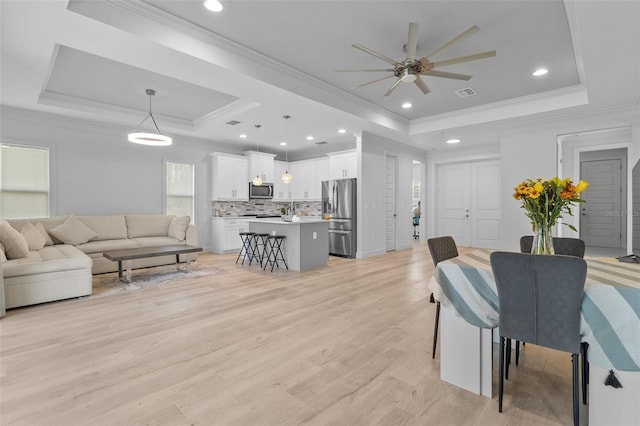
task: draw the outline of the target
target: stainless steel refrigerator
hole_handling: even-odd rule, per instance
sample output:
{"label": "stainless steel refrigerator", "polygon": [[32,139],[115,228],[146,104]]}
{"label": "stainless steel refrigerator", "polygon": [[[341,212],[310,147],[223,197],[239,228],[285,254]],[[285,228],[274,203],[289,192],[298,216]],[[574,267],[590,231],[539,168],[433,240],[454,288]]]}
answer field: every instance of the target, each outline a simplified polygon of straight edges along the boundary
{"label": "stainless steel refrigerator", "polygon": [[329,216],[329,254],[353,258],[356,256],[356,178],[344,179],[322,181],[322,212],[324,217]]}

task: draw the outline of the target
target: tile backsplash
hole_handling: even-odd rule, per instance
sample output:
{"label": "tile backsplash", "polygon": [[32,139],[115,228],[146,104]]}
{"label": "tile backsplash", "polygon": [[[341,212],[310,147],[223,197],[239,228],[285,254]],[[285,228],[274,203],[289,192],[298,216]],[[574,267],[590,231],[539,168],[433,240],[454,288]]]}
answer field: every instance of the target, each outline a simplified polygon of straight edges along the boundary
{"label": "tile backsplash", "polygon": [[[211,216],[215,217],[226,216],[240,216],[252,214],[260,215],[267,214],[279,215],[282,207],[286,209],[291,207],[291,202],[281,201],[211,201]],[[310,216],[320,216],[322,212],[321,205],[321,201],[295,201],[293,203],[295,210],[298,214],[306,214]]]}

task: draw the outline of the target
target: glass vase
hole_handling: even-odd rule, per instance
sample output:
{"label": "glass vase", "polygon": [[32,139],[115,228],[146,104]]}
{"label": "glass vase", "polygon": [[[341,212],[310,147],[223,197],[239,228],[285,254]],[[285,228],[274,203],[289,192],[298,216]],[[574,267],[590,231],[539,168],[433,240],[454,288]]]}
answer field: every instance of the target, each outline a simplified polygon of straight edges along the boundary
{"label": "glass vase", "polygon": [[550,255],[555,255],[552,237],[551,226],[537,225],[534,228],[534,236],[531,251],[532,254]]}

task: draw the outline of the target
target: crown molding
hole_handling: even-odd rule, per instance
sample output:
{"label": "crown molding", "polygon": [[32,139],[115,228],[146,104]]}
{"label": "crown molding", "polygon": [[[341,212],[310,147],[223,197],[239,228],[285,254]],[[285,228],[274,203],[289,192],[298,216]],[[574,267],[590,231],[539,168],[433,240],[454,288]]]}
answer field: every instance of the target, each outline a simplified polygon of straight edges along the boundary
{"label": "crown molding", "polygon": [[560,109],[588,104],[588,98],[586,89],[582,84],[551,91],[525,96],[460,110],[449,113],[435,115],[411,121],[410,134],[412,135],[493,122],[521,117]]}
{"label": "crown molding", "polygon": [[[108,0],[100,2],[89,2],[70,0],[67,9],[107,24],[144,37],[155,42],[230,70],[237,69],[245,75],[278,87],[291,93],[297,94],[328,106],[340,109],[386,128],[404,133],[408,133],[410,120],[357,96],[352,93],[338,88],[299,70],[286,65],[258,51],[249,48],[212,32],[205,28],[161,10],[146,2],[125,0]],[[201,43],[190,51],[185,47],[195,40]],[[180,35],[179,40],[166,34],[168,29]],[[273,77],[261,72],[261,68],[273,72]],[[212,62],[212,55],[218,60],[227,62],[223,64]]]}

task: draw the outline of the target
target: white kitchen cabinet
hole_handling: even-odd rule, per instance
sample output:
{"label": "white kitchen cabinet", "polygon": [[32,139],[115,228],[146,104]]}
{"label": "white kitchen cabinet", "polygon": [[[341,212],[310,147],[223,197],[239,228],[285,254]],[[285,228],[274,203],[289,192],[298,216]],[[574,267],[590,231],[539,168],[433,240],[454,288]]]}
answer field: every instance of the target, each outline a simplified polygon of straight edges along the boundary
{"label": "white kitchen cabinet", "polygon": [[279,176],[275,176],[274,167],[274,159],[276,155],[272,154],[254,151],[247,151],[243,153],[249,160],[249,168],[248,181],[252,180],[258,175],[266,183],[275,183],[276,179],[279,179]]}
{"label": "white kitchen cabinet", "polygon": [[[281,181],[281,177],[285,172],[288,168],[288,163],[280,161],[274,161],[274,194],[273,201],[286,201],[290,200],[290,188],[291,183],[287,184]],[[291,170],[288,171],[291,173]]]}
{"label": "white kitchen cabinet", "polygon": [[212,221],[212,252],[219,254],[225,254],[239,251],[241,247],[241,240],[239,236],[239,232],[244,232],[249,230],[248,219],[227,217],[216,217],[211,219]]}
{"label": "white kitchen cabinet", "polygon": [[307,160],[296,162],[298,177],[299,177],[298,182],[296,199],[301,200],[314,200],[320,198],[317,193],[317,181],[316,166],[317,160]]}
{"label": "white kitchen cabinet", "polygon": [[294,200],[298,199],[298,189],[300,185],[300,177],[299,168],[297,162],[288,163],[288,169],[293,178],[291,183],[288,186],[288,192],[289,200]]}
{"label": "white kitchen cabinet", "polygon": [[249,164],[249,160],[242,156],[223,153],[211,153],[212,173],[212,200],[218,200],[235,201],[244,200],[248,200]]}
{"label": "white kitchen cabinet", "polygon": [[322,195],[322,182],[330,179],[329,160],[328,158],[321,158],[317,159],[316,166],[316,189],[317,199],[321,201]]}
{"label": "white kitchen cabinet", "polygon": [[330,179],[334,179],[353,178],[357,177],[357,152],[353,149],[348,151],[344,151],[328,154],[329,160]]}

